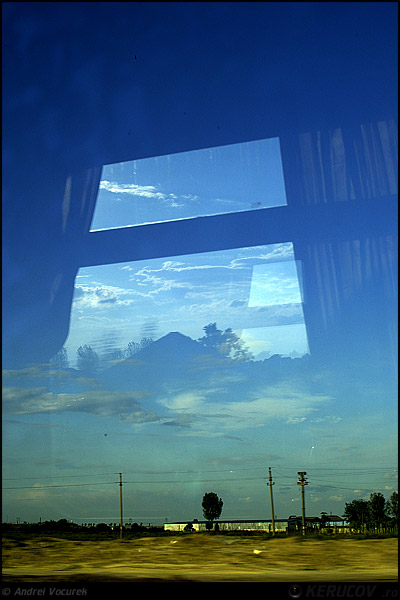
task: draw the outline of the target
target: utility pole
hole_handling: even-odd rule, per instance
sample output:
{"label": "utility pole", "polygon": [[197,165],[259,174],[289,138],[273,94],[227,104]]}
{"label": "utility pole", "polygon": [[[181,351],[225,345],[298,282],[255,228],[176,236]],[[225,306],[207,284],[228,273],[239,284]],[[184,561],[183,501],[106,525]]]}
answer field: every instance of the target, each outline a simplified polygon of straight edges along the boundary
{"label": "utility pole", "polygon": [[122,493],[122,473],[119,473],[119,477],[120,495],[120,539],[122,539],[123,525],[123,512]]}
{"label": "utility pole", "polygon": [[307,473],[305,472],[298,472],[299,477],[299,481],[296,483],[301,486],[302,508],[302,533],[304,536],[306,531],[305,518],[305,507],[304,490],[304,486],[309,484],[308,483],[305,478],[305,477]]}
{"label": "utility pole", "polygon": [[275,527],[274,510],[273,495],[272,486],[275,484],[272,481],[271,467],[269,467],[269,482],[267,482],[268,487],[269,485],[270,491],[271,510],[272,518],[272,525],[273,535],[275,535]]}

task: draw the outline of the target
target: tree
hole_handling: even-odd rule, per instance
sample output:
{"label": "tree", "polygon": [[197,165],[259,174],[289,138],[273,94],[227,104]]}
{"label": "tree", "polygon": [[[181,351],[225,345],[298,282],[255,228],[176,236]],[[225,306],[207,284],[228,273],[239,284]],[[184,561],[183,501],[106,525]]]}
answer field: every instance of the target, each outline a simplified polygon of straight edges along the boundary
{"label": "tree", "polygon": [[386,512],[392,524],[396,526],[398,522],[398,515],[399,517],[398,508],[398,492],[394,491],[391,496],[390,498],[386,503]]}
{"label": "tree", "polygon": [[217,350],[223,357],[232,359],[236,361],[246,361],[254,359],[252,355],[245,346],[238,336],[229,328],[224,331],[218,329],[216,323],[210,323],[203,328],[205,335],[197,340],[201,344],[206,348]]}
{"label": "tree", "polygon": [[63,369],[67,369],[69,366],[68,354],[66,348],[64,347],[56,353],[52,358],[50,361],[51,366],[59,370]]}
{"label": "tree", "polygon": [[369,507],[370,517],[371,522],[375,524],[373,525],[378,528],[383,524],[387,522],[386,506],[385,497],[380,492],[370,493]]}
{"label": "tree", "polygon": [[85,371],[90,373],[94,373],[98,369],[99,365],[99,358],[96,352],[92,348],[91,346],[85,345],[79,347],[77,351],[77,366],[79,370]]}
{"label": "tree", "polygon": [[223,503],[222,499],[218,498],[217,494],[213,492],[209,492],[204,494],[202,501],[202,506],[204,518],[211,523],[211,529],[212,527],[212,522],[216,519],[221,515]]}
{"label": "tree", "polygon": [[105,523],[101,522],[101,523],[96,524],[95,529],[99,532],[107,532],[111,531],[111,530],[110,526]]}
{"label": "tree", "polygon": [[345,503],[345,510],[343,516],[346,520],[350,522],[351,527],[359,530],[363,530],[365,526],[368,526],[370,522],[370,505],[368,501],[360,499],[356,499],[349,503]]}
{"label": "tree", "polygon": [[129,342],[126,351],[125,349],[125,354],[127,358],[131,358],[140,351],[143,350],[152,344],[154,340],[149,337],[145,337],[141,339],[139,343],[133,341]]}

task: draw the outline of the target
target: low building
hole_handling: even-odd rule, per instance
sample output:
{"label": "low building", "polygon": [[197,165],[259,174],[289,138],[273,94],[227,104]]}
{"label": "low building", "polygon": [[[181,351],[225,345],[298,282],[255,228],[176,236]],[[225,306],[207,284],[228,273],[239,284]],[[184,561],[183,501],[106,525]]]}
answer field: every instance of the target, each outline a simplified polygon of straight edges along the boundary
{"label": "low building", "polygon": [[337,515],[327,515],[321,520],[321,524],[320,526],[321,532],[336,533],[350,533],[350,524],[345,520],[341,517]]}
{"label": "low building", "polygon": [[[213,524],[213,530],[218,529],[221,531],[264,531],[272,533],[272,520],[216,520]],[[192,521],[186,521],[170,523],[164,523],[164,531],[207,531],[207,526],[209,522],[205,520],[201,522],[195,519]],[[275,519],[275,532],[282,532],[288,533],[296,531],[296,519]]]}
{"label": "low building", "polygon": [[[339,516],[335,515],[329,515],[326,513],[322,513],[323,517],[307,517],[306,515],[305,522],[306,532],[309,533],[315,532],[324,533],[349,533],[350,531],[349,523]],[[294,516],[289,518],[294,519],[296,531],[302,531],[302,517],[299,516],[295,517]]]}

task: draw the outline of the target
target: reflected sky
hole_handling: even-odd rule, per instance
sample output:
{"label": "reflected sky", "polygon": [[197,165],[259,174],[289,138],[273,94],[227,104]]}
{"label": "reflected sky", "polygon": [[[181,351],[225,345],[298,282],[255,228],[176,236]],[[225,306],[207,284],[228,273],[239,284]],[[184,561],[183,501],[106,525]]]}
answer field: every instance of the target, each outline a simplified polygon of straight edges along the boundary
{"label": "reflected sky", "polygon": [[[266,482],[269,465],[273,468],[276,516],[283,518],[301,511],[297,472],[306,469],[309,480],[306,496],[307,514],[317,517],[321,511],[342,515],[345,502],[380,491],[388,497],[397,486],[396,449],[396,386],[391,357],[365,352],[365,321],[352,319],[353,306],[344,316],[343,323],[353,323],[350,346],[343,346],[337,356],[310,353],[308,322],[305,316],[304,265],[291,241],[276,244],[83,268],[76,275],[69,332],[64,351],[48,363],[4,372],[4,514],[12,520],[20,516],[25,520],[69,518],[77,522],[118,521],[117,472],[123,472],[126,520],[156,523],[201,517],[201,500],[205,491],[215,491],[224,500],[223,518],[271,518]],[[278,140],[273,139],[104,167],[91,230],[286,204]],[[373,306],[374,288],[363,299],[363,306]],[[385,328],[389,316],[383,308],[378,320]],[[321,323],[320,340],[326,340]]]}
{"label": "reflected sky", "polygon": [[222,329],[232,328],[239,335],[243,334],[250,351],[257,355],[261,352],[302,355],[308,351],[307,340],[301,301],[300,287],[292,243],[246,248],[179,257],[101,266],[81,269],[77,276],[69,336],[66,345],[70,357],[74,360],[77,348],[84,343],[89,344],[101,354],[109,344],[125,346],[132,340],[139,342],[141,337],[149,337],[146,332],[150,332],[152,337],[160,337],[172,331],[178,331],[195,339],[200,338],[204,326],[213,321]]}
{"label": "reflected sky", "polygon": [[286,205],[286,197],[280,150],[279,137],[262,140],[152,158],[104,166],[91,230],[106,229],[153,222]]}

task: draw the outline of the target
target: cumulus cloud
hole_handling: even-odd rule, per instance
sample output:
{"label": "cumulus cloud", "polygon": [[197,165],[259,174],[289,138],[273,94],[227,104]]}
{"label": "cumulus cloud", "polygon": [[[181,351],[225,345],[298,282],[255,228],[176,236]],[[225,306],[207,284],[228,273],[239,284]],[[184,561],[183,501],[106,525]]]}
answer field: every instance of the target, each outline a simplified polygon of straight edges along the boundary
{"label": "cumulus cloud", "polygon": [[171,397],[167,398],[163,401],[164,406],[165,406],[171,410],[185,410],[199,410],[203,405],[205,401],[205,395],[200,394],[196,392],[184,392]]}
{"label": "cumulus cloud", "polygon": [[160,405],[167,409],[167,415],[174,420],[174,424],[179,425],[178,416],[185,416],[185,427],[191,424],[196,431],[200,430],[205,434],[211,434],[218,431],[221,435],[233,431],[258,428],[274,421],[279,421],[288,426],[295,426],[304,422],[316,411],[330,400],[330,396],[316,395],[299,391],[286,384],[268,387],[252,393],[248,401],[224,401],[219,398],[220,390],[216,388],[204,389],[200,392],[192,391],[177,393],[172,392],[159,400]]}
{"label": "cumulus cloud", "polygon": [[129,290],[114,286],[106,285],[91,286],[80,284],[76,284],[74,292],[74,307],[81,309],[106,308],[114,306],[128,306],[133,302],[132,298],[125,298],[130,293]]}
{"label": "cumulus cloud", "polygon": [[323,404],[330,400],[330,397],[321,395],[313,395],[306,392],[297,391],[288,385],[278,385],[269,387],[256,393],[253,393],[249,401],[236,402],[226,403],[225,408],[229,413],[237,419],[241,426],[245,425],[253,427],[259,427],[272,420],[278,419],[283,421],[287,424],[298,424],[303,422]]}

